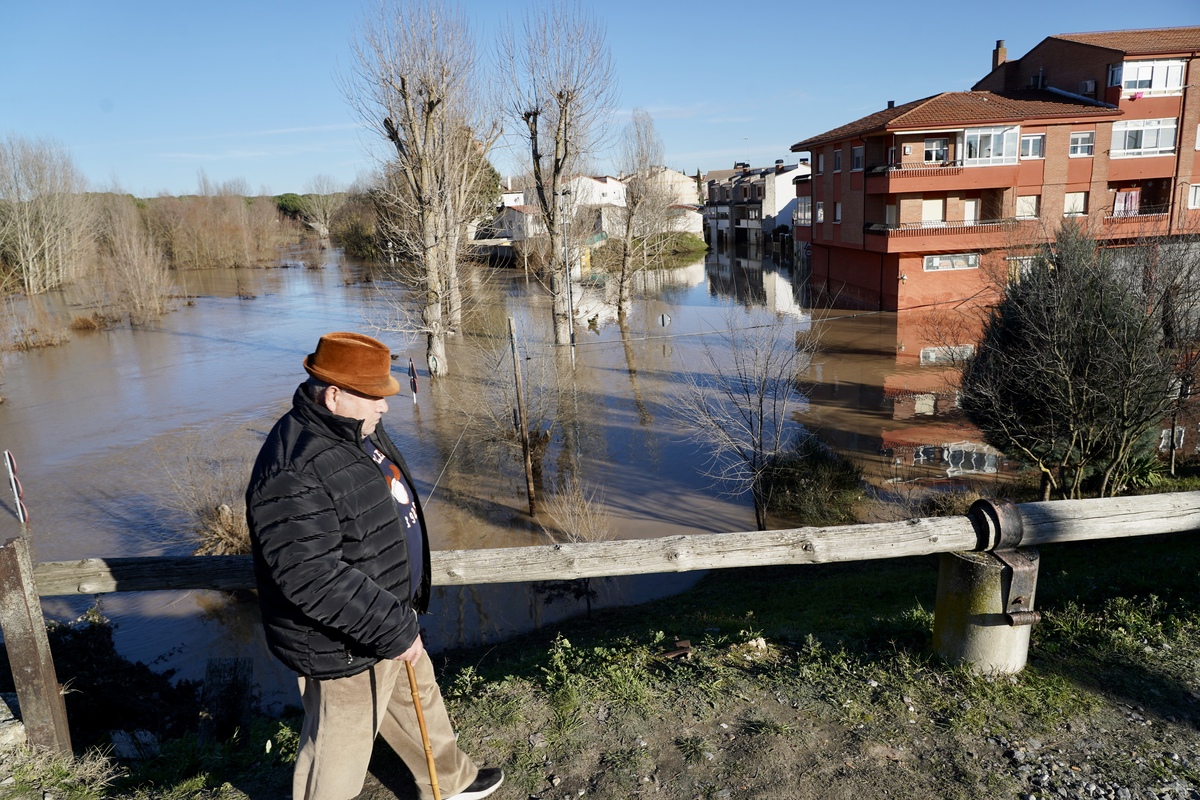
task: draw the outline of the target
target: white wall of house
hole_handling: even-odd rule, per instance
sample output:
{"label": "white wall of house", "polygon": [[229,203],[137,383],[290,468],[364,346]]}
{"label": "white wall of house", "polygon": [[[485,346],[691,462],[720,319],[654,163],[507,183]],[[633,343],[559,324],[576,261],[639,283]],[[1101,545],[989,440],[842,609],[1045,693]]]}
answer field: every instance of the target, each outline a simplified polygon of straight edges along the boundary
{"label": "white wall of house", "polygon": [[810,174],[810,168],[806,163],[795,165],[785,165],[782,170],[773,170],[763,176],[765,187],[762,205],[762,229],[769,234],[777,225],[784,225],[791,229],[793,214],[797,205],[796,189],[793,182],[796,177]]}
{"label": "white wall of house", "polygon": [[568,180],[566,188],[571,192],[567,198],[568,210],[571,215],[580,207],[611,205],[624,207],[626,187],[623,183],[614,177],[604,176],[597,178],[589,176],[576,176]]}
{"label": "white wall of house", "polygon": [[694,204],[675,204],[670,207],[669,230],[673,232],[684,233],[691,233],[702,237],[704,230],[704,219],[698,206]]}
{"label": "white wall of house", "polygon": [[655,167],[654,172],[654,179],[666,192],[671,198],[672,203],[683,205],[693,205],[704,202],[700,195],[695,178],[666,167]]}

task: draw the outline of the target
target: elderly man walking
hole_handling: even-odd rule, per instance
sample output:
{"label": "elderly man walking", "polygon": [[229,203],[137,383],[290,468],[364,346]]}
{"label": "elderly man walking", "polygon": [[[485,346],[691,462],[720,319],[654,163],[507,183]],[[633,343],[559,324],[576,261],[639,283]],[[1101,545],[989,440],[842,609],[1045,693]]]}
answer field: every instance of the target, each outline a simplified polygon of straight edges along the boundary
{"label": "elderly man walking", "polygon": [[362,334],[338,332],[325,335],[303,363],[310,378],[295,391],[292,409],[275,424],[257,457],[245,499],[266,640],[272,653],[298,674],[305,716],[293,781],[293,800],[349,800],[361,791],[376,735],[381,735],[413,772],[423,800],[433,797],[425,750],[403,661],[414,667],[439,786],[448,800],[470,800],[491,795],[504,779],[500,769],[479,769],[458,747],[420,633],[417,614],[426,612],[430,591],[430,557],[423,513],[406,463],[379,423],[399,385],[391,374],[388,347]]}

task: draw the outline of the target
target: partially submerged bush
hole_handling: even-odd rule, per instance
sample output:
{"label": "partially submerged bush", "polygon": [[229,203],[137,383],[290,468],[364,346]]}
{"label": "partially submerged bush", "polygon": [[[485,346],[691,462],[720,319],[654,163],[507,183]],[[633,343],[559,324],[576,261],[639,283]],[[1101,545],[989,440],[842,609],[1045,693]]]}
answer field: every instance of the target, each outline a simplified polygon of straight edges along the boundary
{"label": "partially submerged bush", "polygon": [[195,430],[183,442],[172,446],[161,462],[163,470],[171,482],[174,491],[164,499],[168,510],[179,514],[187,521],[189,538],[195,544],[194,555],[245,555],[250,553],[249,533],[245,518],[244,494],[248,465],[254,462],[253,442],[240,431],[217,434],[210,431]]}
{"label": "partially submerged bush", "polygon": [[855,505],[861,498],[862,470],[854,461],[836,452],[811,434],[797,440],[786,450],[775,457],[759,479],[770,512],[792,515],[804,524],[820,526],[855,523]]}

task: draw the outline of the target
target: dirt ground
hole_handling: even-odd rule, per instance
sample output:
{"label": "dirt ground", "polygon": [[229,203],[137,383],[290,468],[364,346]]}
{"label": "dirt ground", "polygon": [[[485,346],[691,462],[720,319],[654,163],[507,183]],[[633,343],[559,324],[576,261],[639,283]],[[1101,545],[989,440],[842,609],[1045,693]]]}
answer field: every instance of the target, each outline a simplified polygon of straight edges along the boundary
{"label": "dirt ground", "polygon": [[[579,722],[571,737],[578,744],[572,752],[554,757],[546,741],[548,727],[534,723],[504,736],[527,736],[526,756],[535,785],[512,779],[492,796],[500,800],[567,800],[571,798],[662,798],[666,800],[701,798],[783,798],[796,800],[974,798],[1101,798],[1156,800],[1200,799],[1200,706],[1193,697],[1174,714],[1161,715],[1115,701],[1030,735],[951,730],[932,724],[919,708],[911,708],[912,736],[904,739],[881,731],[891,726],[877,721],[854,725],[828,721],[835,710],[778,694],[759,693],[740,685],[720,707],[673,708],[671,714],[644,719],[605,713],[604,709]],[[407,800],[418,796],[403,764],[382,745],[376,750],[368,785],[359,800]],[[470,751],[486,754],[486,736]]]}

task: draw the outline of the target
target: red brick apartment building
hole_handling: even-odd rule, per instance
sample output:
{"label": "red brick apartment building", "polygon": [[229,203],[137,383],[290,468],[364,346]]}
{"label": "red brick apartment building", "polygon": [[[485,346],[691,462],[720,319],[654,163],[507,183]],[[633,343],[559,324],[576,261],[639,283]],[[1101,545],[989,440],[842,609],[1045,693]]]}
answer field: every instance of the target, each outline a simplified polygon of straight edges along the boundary
{"label": "red brick apartment building", "polygon": [[811,271],[814,290],[839,306],[898,311],[933,308],[970,298],[988,300],[1036,245],[1049,240],[1065,218],[1086,221],[1099,239],[1117,244],[1143,235],[1173,235],[1200,230],[1200,27],[1056,35],[1045,39],[1020,59],[1008,61],[1003,41],[997,42],[991,72],[966,92],[948,92],[888,108],[792,145],[792,152],[810,152],[811,180],[798,180],[795,237]]}

